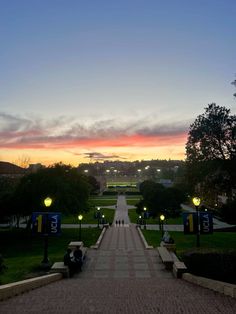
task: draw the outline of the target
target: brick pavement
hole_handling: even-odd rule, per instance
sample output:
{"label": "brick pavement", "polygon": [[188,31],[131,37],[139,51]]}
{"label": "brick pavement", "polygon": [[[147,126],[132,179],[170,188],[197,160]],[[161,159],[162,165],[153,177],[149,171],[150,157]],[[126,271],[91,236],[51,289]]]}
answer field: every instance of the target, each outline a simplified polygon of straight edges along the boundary
{"label": "brick pavement", "polygon": [[[156,250],[145,250],[135,228],[126,221],[126,226],[115,227],[109,228],[99,250],[88,250],[88,256],[82,272],[72,278],[59,281],[0,303],[0,313],[77,313],[166,313],[170,314],[181,313],[199,313],[210,314],[223,313],[227,314],[236,313],[236,300],[232,298],[192,284],[179,279],[175,279],[170,272],[166,271],[157,254]],[[124,199],[119,203],[125,212],[125,204]],[[123,217],[120,208],[119,217]]]}

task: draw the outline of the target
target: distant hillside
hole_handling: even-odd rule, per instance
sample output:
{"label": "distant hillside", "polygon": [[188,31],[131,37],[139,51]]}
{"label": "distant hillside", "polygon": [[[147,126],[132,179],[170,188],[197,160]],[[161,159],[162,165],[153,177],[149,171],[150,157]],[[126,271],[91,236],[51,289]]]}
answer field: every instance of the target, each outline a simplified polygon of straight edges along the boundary
{"label": "distant hillside", "polygon": [[10,175],[19,174],[23,174],[25,173],[25,169],[23,168],[8,162],[0,161],[0,175]]}

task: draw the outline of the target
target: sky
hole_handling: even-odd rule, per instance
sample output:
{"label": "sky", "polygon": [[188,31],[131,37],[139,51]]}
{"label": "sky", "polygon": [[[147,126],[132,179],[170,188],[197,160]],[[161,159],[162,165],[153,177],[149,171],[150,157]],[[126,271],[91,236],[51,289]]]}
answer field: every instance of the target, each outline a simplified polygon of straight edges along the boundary
{"label": "sky", "polygon": [[236,39],[235,35],[236,23],[236,0],[230,0],[96,0],[0,0],[0,160],[16,163],[27,160],[31,163],[40,163],[48,165],[58,162],[74,165],[84,162],[111,160],[185,159],[185,145],[190,124],[204,111],[208,104],[213,102],[230,109],[232,114],[236,113],[235,87],[231,83],[236,77]]}

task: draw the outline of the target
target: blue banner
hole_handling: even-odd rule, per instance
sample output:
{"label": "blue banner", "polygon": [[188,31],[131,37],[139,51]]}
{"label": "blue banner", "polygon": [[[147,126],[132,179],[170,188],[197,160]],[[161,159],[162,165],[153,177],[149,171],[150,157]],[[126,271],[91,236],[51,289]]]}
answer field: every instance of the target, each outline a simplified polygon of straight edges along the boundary
{"label": "blue banner", "polygon": [[193,213],[185,213],[181,214],[183,215],[184,233],[185,234],[196,234],[197,232],[197,217],[195,212]]}
{"label": "blue banner", "polygon": [[200,233],[203,234],[212,234],[213,232],[213,218],[211,213],[205,212],[200,212]]}
{"label": "blue banner", "polygon": [[32,215],[32,233],[35,234],[41,235],[56,236],[60,234],[61,232],[61,213],[55,212],[33,212]]}
{"label": "blue banner", "polygon": [[[183,218],[184,232],[184,234],[196,234],[198,229],[198,225],[197,224],[198,220],[197,218],[198,212],[192,212],[190,213],[184,213],[182,214]],[[200,233],[203,234],[209,234],[213,233],[213,218],[211,213],[207,212],[199,212],[199,217]]]}

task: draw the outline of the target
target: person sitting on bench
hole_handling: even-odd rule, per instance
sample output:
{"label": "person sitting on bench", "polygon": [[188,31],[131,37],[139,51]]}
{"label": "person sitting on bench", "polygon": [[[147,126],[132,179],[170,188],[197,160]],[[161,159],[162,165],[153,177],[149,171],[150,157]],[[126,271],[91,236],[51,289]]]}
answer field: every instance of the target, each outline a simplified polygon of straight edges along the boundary
{"label": "person sitting on bench", "polygon": [[70,278],[73,275],[76,269],[76,265],[75,261],[73,261],[71,256],[72,250],[68,248],[66,254],[64,256],[64,265],[67,266],[68,266],[69,270]]}
{"label": "person sitting on bench", "polygon": [[74,251],[73,256],[74,254],[74,259],[76,266],[76,268],[80,271],[82,271],[83,257],[83,253],[81,249],[80,250],[80,246],[76,246],[76,249]]}

